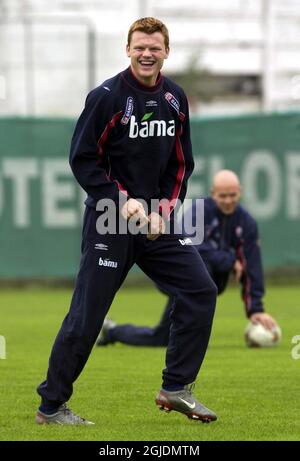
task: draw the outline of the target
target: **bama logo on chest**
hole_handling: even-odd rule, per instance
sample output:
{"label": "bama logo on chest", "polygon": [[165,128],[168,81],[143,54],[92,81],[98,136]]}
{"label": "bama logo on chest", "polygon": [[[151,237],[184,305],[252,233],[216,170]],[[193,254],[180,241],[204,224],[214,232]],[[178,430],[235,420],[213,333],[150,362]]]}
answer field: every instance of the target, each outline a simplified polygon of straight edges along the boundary
{"label": "bama logo on chest", "polygon": [[135,138],[139,137],[143,138],[154,137],[163,137],[168,136],[175,137],[175,120],[164,121],[166,120],[149,120],[153,113],[149,113],[144,115],[140,123],[136,122],[136,118],[133,114],[130,118],[129,133],[129,138]]}

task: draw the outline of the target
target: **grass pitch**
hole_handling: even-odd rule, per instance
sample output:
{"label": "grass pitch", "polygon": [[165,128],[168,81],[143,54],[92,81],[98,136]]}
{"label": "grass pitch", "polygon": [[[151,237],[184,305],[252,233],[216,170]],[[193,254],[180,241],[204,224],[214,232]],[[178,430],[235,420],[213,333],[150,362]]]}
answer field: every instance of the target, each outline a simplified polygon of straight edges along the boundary
{"label": "grass pitch", "polygon": [[[291,355],[292,337],[300,334],[300,288],[276,287],[269,286],[266,298],[267,309],[280,323],[283,333],[282,343],[274,349],[249,349],[244,346],[243,332],[247,323],[237,289],[229,289],[219,298],[210,345],[203,366],[199,375],[195,392],[199,399],[218,414],[218,421],[207,425],[191,420],[175,412],[168,414],[159,411],[154,404],[154,398],[161,384],[161,371],[164,366],[164,349],[129,347],[121,344],[94,349],[83,372],[75,384],[73,397],[69,403],[74,412],[94,421],[97,425],[90,427],[37,426],[34,422],[34,414],[39,401],[35,388],[45,377],[49,353],[55,336],[69,305],[71,294],[70,290],[26,290],[22,291],[2,290],[0,294],[0,334],[6,338],[7,358],[0,361],[0,440],[30,440],[165,441],[242,440],[300,440],[300,413],[299,394],[300,360],[294,360]],[[110,317],[119,322],[130,322],[146,325],[153,325],[159,320],[166,298],[153,288],[135,289],[124,289],[118,294],[110,312]]]}

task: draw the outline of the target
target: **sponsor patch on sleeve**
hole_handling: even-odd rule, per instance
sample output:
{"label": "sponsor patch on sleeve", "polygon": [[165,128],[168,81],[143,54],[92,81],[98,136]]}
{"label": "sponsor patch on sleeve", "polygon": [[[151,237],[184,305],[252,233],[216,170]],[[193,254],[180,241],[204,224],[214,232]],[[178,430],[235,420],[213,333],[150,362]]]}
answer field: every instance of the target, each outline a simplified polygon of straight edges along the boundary
{"label": "sponsor patch on sleeve", "polygon": [[180,110],[180,105],[178,101],[170,92],[166,92],[164,96],[167,101],[176,111],[179,116]]}
{"label": "sponsor patch on sleeve", "polygon": [[127,99],[126,103],[126,107],[124,113],[124,114],[121,120],[121,124],[126,125],[127,125],[133,112],[134,105],[134,101],[132,97],[130,95]]}

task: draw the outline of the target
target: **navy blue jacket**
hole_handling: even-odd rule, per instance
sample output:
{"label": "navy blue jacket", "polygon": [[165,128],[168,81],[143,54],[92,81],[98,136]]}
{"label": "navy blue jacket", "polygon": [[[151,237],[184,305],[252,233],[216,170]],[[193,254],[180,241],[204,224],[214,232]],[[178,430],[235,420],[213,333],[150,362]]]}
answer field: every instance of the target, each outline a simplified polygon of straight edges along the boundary
{"label": "navy blue jacket", "polygon": [[[244,301],[247,316],[257,312],[264,312],[262,298],[264,294],[264,283],[259,240],[257,224],[253,217],[239,204],[232,215],[226,215],[221,212],[212,198],[206,198],[204,204],[204,222],[205,226],[204,239],[203,243],[196,247],[208,268],[213,272],[227,273],[231,271],[236,260],[239,259],[243,266],[244,272],[241,280],[242,288],[242,297]],[[196,222],[194,218],[197,208],[197,202],[194,202],[192,208],[186,212],[193,214],[193,222]]]}
{"label": "navy blue jacket", "polygon": [[187,187],[187,181],[193,170],[194,165],[191,145],[188,106],[186,97],[182,89],[168,78],[160,74],[154,87],[146,87],[139,82],[129,68],[105,82],[90,93],[87,98],[85,107],[77,123],[71,144],[70,163],[73,172],[79,183],[88,195],[86,204],[94,208],[98,200],[104,198],[111,198],[117,203],[119,191],[132,198],[140,198],[148,202],[152,199],[164,199],[159,208],[164,217],[169,217],[179,199],[183,202]]}

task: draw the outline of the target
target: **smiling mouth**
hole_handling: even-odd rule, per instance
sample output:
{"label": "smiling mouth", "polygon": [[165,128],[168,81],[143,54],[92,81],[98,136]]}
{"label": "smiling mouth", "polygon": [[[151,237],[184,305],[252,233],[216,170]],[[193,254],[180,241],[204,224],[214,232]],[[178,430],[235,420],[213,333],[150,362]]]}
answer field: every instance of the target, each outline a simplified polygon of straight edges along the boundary
{"label": "smiling mouth", "polygon": [[148,69],[152,68],[155,63],[155,61],[139,61],[139,63],[142,67],[146,68],[150,68]]}

